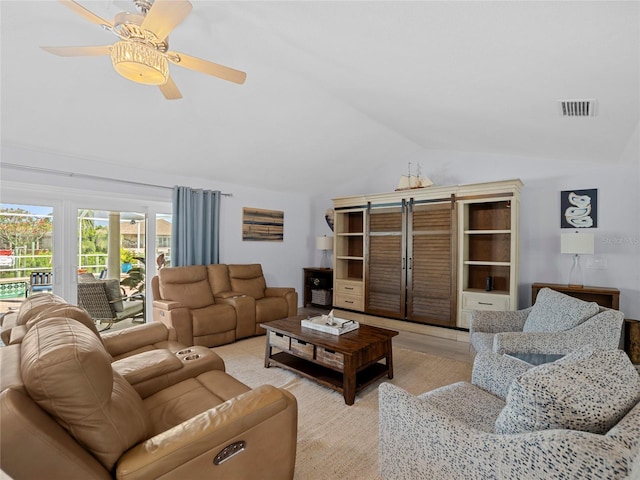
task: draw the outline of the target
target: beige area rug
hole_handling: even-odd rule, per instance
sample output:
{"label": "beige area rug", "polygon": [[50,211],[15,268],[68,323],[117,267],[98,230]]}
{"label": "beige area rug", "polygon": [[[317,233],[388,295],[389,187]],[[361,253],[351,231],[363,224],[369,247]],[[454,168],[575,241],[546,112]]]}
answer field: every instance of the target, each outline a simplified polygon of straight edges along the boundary
{"label": "beige area rug", "polygon": [[[295,480],[333,479],[348,480],[378,480],[378,385],[384,381],[389,381],[416,395],[458,381],[470,381],[472,364],[394,347],[394,379],[383,378],[358,394],[354,405],[347,407],[341,394],[278,367],[264,368],[265,336],[259,336],[213,349],[225,360],[227,372],[250,387],[254,388],[263,384],[268,384],[287,389],[296,397],[298,404],[298,440]],[[273,439],[277,442],[277,431]]]}

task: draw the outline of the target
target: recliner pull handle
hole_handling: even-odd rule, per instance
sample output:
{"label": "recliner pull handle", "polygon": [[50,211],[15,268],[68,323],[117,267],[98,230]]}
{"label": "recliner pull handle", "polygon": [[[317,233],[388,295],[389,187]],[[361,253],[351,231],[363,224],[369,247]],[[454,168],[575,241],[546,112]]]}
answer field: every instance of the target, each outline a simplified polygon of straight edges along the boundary
{"label": "recliner pull handle", "polygon": [[234,456],[240,453],[246,449],[246,441],[239,441],[228,445],[221,450],[215,457],[213,461],[213,465],[220,465]]}

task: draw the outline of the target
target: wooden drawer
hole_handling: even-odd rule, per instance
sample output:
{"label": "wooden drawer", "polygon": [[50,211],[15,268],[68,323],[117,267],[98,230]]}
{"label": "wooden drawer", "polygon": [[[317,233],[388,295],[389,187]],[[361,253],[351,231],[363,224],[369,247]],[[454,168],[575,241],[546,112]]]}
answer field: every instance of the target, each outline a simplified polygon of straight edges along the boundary
{"label": "wooden drawer", "polygon": [[462,308],[468,310],[486,310],[505,311],[510,309],[510,305],[509,296],[505,295],[474,293],[464,292],[462,300]]}
{"label": "wooden drawer", "polygon": [[342,280],[337,280],[334,289],[334,293],[337,294],[351,295],[358,296],[362,296],[363,292],[363,287],[361,282],[348,281]]}
{"label": "wooden drawer", "polygon": [[320,363],[342,370],[344,366],[344,354],[322,347],[317,347],[316,352],[316,360]]}
{"label": "wooden drawer", "polygon": [[359,298],[358,296],[341,294],[336,294],[334,301],[334,306],[349,309],[360,311],[363,311],[364,307],[364,300],[361,295]]}
{"label": "wooden drawer", "polygon": [[314,356],[314,345],[291,337],[291,345],[290,349],[291,353],[301,358],[312,360]]}
{"label": "wooden drawer", "polygon": [[289,351],[290,349],[290,337],[282,334],[271,331],[269,335],[269,344],[273,347],[278,348],[282,350]]}

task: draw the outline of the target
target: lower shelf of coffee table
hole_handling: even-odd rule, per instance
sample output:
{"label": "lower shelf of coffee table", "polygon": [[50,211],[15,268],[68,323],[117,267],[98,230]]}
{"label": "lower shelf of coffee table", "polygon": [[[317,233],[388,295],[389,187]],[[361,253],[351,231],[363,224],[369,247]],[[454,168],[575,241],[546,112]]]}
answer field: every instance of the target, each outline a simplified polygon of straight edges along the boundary
{"label": "lower shelf of coffee table", "polygon": [[[304,359],[295,356],[285,352],[280,352],[271,355],[269,359],[271,365],[279,366],[297,373],[304,377],[317,382],[322,385],[337,391],[343,393],[344,378],[342,373]],[[388,370],[387,366],[383,363],[376,362],[355,373],[356,375],[356,393],[387,374]]]}

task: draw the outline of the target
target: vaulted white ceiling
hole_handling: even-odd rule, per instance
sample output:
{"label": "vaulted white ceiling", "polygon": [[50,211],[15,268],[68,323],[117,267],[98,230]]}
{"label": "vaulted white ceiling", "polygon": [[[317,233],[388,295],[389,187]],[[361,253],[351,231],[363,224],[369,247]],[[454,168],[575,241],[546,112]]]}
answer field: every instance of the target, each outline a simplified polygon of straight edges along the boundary
{"label": "vaulted white ceiling", "polygon": [[[421,151],[446,150],[517,155],[522,157],[616,163],[624,151],[638,151],[634,138],[640,119],[640,3],[633,1],[508,1],[496,2],[474,1],[222,2],[193,0],[193,12],[171,35],[169,48],[246,71],[248,80],[241,86],[171,65],[171,74],[185,98],[167,102],[157,88],[129,82],[115,73],[108,57],[62,58],[45,53],[38,46],[107,45],[116,38],[54,1],[1,1],[1,44],[2,143],[103,162],[120,169],[131,165],[171,174],[190,175],[219,181],[289,191],[308,190],[335,181],[336,171],[343,179],[394,161],[406,166],[406,158]],[[561,99],[597,99],[597,116],[588,118],[561,118],[557,101]],[[79,1],[83,6],[108,19],[131,4],[125,0]]]}

